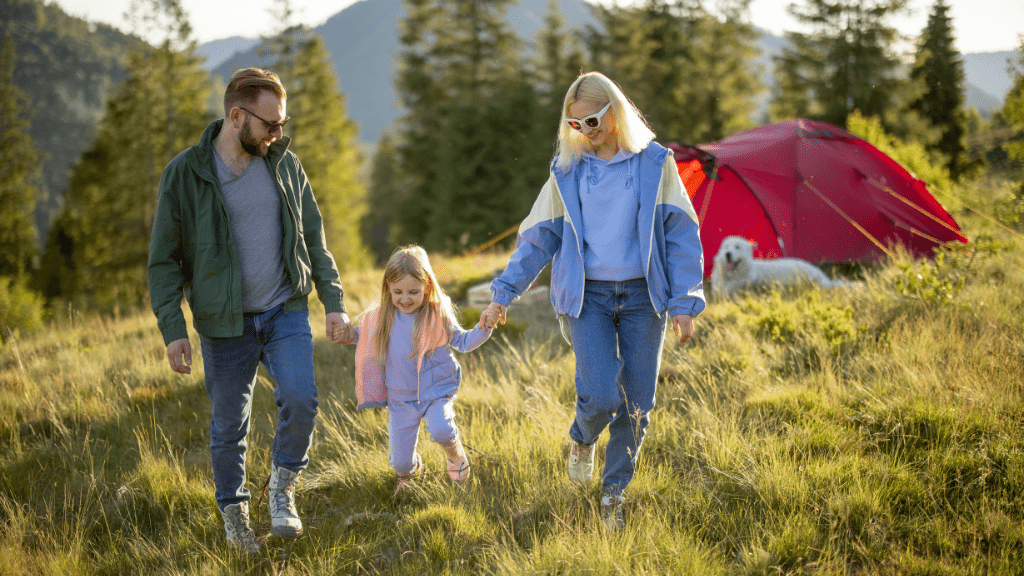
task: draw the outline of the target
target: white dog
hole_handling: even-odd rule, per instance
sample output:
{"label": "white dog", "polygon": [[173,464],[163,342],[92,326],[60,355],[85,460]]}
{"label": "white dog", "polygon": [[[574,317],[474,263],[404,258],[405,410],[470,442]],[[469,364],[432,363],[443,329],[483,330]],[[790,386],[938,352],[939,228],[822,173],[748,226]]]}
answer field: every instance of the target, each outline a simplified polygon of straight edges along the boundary
{"label": "white dog", "polygon": [[808,282],[824,287],[830,287],[847,284],[843,281],[832,281],[821,269],[806,261],[797,258],[757,259],[753,258],[753,245],[746,239],[739,236],[728,236],[723,241],[714,259],[712,278],[712,288],[714,292],[726,297],[747,286],[791,285]]}

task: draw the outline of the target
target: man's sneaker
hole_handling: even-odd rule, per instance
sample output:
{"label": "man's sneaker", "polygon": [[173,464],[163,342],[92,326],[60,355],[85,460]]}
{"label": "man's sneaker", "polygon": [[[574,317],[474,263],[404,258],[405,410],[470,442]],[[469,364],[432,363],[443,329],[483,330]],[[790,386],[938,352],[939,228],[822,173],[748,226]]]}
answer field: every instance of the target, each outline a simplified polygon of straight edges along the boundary
{"label": "man's sneaker", "polygon": [[616,531],[625,527],[623,508],[624,498],[620,495],[609,493],[602,496],[601,505],[601,510],[602,520],[606,528],[611,531]]}
{"label": "man's sneaker", "polygon": [[414,460],[415,464],[413,470],[409,473],[405,475],[399,475],[396,487],[395,494],[396,495],[411,484],[413,479],[422,471],[423,467],[422,460],[418,452],[414,454]]}
{"label": "man's sneaker", "polygon": [[463,446],[460,439],[457,437],[448,445],[443,445],[446,457],[448,474],[454,483],[461,484],[470,476],[470,466]]}
{"label": "man's sneaker", "polygon": [[283,538],[295,538],[302,534],[303,528],[301,520],[298,516],[294,502],[294,495],[295,487],[299,474],[280,467],[274,466],[270,477],[268,499],[271,521],[270,531],[272,535]]}
{"label": "man's sneaker", "polygon": [[582,485],[589,483],[593,474],[594,462],[594,445],[577,444],[573,441],[569,452],[568,461],[568,472],[569,476],[572,481]]}
{"label": "man's sneaker", "polygon": [[250,526],[248,505],[247,501],[227,506],[221,511],[224,522],[228,547],[240,548],[247,553],[252,554],[258,553],[260,548],[253,531]]}

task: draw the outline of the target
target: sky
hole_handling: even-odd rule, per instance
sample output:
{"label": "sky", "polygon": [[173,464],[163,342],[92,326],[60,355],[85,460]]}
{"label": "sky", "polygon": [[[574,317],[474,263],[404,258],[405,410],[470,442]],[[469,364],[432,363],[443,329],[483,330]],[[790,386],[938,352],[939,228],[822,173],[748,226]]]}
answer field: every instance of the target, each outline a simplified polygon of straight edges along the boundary
{"label": "sky", "polygon": [[[1017,50],[1024,34],[1024,3],[1020,0],[947,0],[956,36],[956,47],[963,54],[972,53]],[[271,13],[274,0],[181,0],[184,8],[189,15],[195,36],[200,43],[235,36],[257,37],[277,31]],[[44,0],[60,5],[65,12],[91,21],[107,23],[128,32],[128,26],[124,17],[133,0]],[[778,35],[787,30],[800,30],[785,8],[793,0],[752,0],[751,19],[754,24]],[[315,27],[356,0],[291,0],[296,13],[295,22]],[[909,0],[912,14],[893,19],[894,26],[905,35],[916,36],[924,29],[933,0]],[[623,3],[634,0],[596,0],[603,4]]]}

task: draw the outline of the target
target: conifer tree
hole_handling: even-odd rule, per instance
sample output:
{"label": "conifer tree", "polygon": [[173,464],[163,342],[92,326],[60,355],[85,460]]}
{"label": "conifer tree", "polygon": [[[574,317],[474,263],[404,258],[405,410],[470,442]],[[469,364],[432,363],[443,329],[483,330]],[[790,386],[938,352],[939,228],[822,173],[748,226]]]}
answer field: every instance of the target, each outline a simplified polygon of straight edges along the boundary
{"label": "conifer tree", "polygon": [[213,115],[206,111],[210,93],[209,78],[195,54],[190,26],[178,0],[149,0],[134,3],[136,25],[163,31],[165,38],[159,46],[146,48],[130,56],[130,77],[107,103],[105,116],[98,125],[94,142],[75,165],[64,203],[46,244],[44,289],[48,296],[64,298],[85,307],[106,311],[137,307],[145,302],[149,238],[161,174],[170,159],[197,142]]}
{"label": "conifer tree", "polygon": [[[1017,51],[1017,60],[1011,68],[1014,75],[1014,84],[1007,96],[1002,112],[1002,116],[1007,124],[1019,132],[1024,132],[1024,37]],[[1008,141],[1002,145],[1010,158],[1024,164],[1024,141],[1017,139]],[[1021,192],[1024,192],[1024,180],[1021,184]]]}
{"label": "conifer tree", "polygon": [[782,120],[794,113],[845,127],[847,116],[856,109],[869,116],[880,116],[890,124],[897,123],[896,111],[901,108],[897,98],[902,82],[898,74],[900,62],[892,47],[898,35],[890,19],[906,10],[907,0],[803,0],[803,5],[791,4],[788,11],[799,21],[811,27],[811,33],[786,32],[790,44],[776,60],[776,75],[779,80],[772,104],[773,120]]}
{"label": "conifer tree", "polygon": [[[521,90],[510,87],[523,77],[519,41],[504,17],[511,0],[405,0],[406,16],[399,24],[402,51],[396,85],[407,115],[401,119],[399,148],[404,172],[408,177],[408,190],[399,208],[400,242],[422,242],[427,249],[453,250],[473,246],[489,239],[479,235],[501,233],[501,222],[526,214],[483,214],[489,224],[469,232],[463,212],[492,195],[535,195],[535,190],[512,189],[505,182],[488,180],[495,174],[489,165],[507,162],[508,157],[466,154],[445,162],[441,156],[452,150],[466,151],[492,149],[496,144],[487,139],[512,139],[517,130],[532,133],[539,118],[529,116],[540,109],[535,106],[516,111],[510,123],[498,124],[490,119],[496,101],[510,99],[520,102]],[[469,183],[484,195],[453,202],[465,191],[453,188]],[[549,153],[549,145],[531,142],[531,150],[516,151],[521,156],[542,146]],[[467,127],[475,123],[486,130],[452,130],[453,125]],[[535,169],[542,179],[547,167],[544,161]]]}
{"label": "conifer tree", "polygon": [[482,105],[454,105],[444,111],[448,121],[438,136],[441,145],[438,151],[437,190],[434,207],[425,215],[427,227],[423,242],[428,245],[454,252],[464,251],[484,243],[518,223],[527,215],[546,177],[554,143],[549,133],[551,128],[531,86],[524,82],[508,82],[496,96]]}
{"label": "conifer tree", "polygon": [[287,109],[292,119],[287,128],[293,139],[291,148],[297,155],[308,177],[322,214],[327,244],[340,269],[357,269],[370,263],[371,259],[362,242],[359,231],[360,222],[366,210],[366,191],[359,178],[363,157],[355,142],[358,130],[356,123],[348,118],[345,97],[340,91],[323,38],[311,33],[299,46],[289,83],[285,85],[288,92]]}
{"label": "conifer tree", "polygon": [[38,175],[39,153],[28,134],[29,122],[25,119],[28,106],[25,95],[13,82],[14,69],[16,60],[14,43],[8,32],[2,40],[3,44],[0,48],[0,277],[21,277],[28,268],[32,257],[37,253],[35,242],[36,238],[32,215],[38,190],[33,181]]}
{"label": "conifer tree", "polygon": [[555,139],[565,92],[571,84],[581,73],[586,72],[582,48],[582,41],[575,32],[565,30],[565,19],[560,10],[558,0],[549,0],[543,26],[538,30],[535,42],[535,54],[533,60],[533,77],[536,91],[541,104],[548,112],[548,116],[551,120],[550,126],[551,140]]}
{"label": "conifer tree", "polygon": [[595,66],[621,85],[643,114],[660,139],[695,143],[718,139],[751,126],[754,98],[761,88],[751,63],[756,55],[756,30],[744,20],[748,4],[744,1],[721,8],[718,13],[712,13],[698,0],[648,0],[637,6],[616,5],[594,8],[600,27],[589,27],[586,36],[590,57]]}
{"label": "conifer tree", "polygon": [[928,149],[942,156],[953,180],[957,181],[974,164],[968,158],[966,141],[967,119],[964,109],[964,77],[963,62],[955,46],[949,7],[943,0],[937,0],[930,13],[927,26],[922,32],[917,50],[916,60],[910,74],[911,79],[923,84],[923,93],[910,104],[910,108],[916,111],[932,126],[938,129],[939,137],[937,142],[930,143]]}
{"label": "conifer tree", "polygon": [[394,211],[403,195],[404,189],[401,164],[394,138],[390,133],[384,133],[373,156],[367,199],[367,210],[362,219],[360,229],[363,242],[367,245],[374,257],[374,265],[382,265],[398,245]]}

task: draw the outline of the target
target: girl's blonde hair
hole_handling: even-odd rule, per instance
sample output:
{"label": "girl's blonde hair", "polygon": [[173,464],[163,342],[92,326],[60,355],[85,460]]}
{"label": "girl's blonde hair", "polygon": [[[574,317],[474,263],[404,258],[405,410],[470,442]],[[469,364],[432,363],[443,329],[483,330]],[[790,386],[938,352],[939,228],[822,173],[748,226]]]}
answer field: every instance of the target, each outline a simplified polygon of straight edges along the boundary
{"label": "girl's blonde hair", "polygon": [[389,340],[397,310],[392,301],[389,287],[391,283],[399,281],[407,275],[424,284],[424,302],[416,317],[411,358],[417,357],[422,351],[418,349],[423,341],[423,331],[443,320],[448,341],[451,337],[451,326],[459,323],[456,309],[437,281],[426,252],[421,246],[409,245],[396,250],[390,258],[385,267],[382,283],[379,318],[375,338],[378,361],[385,365]]}
{"label": "girl's blonde hair", "polygon": [[587,101],[602,106],[611,102],[611,107],[606,114],[613,114],[617,124],[616,135],[618,147],[638,154],[654,139],[655,135],[634,105],[624,94],[618,85],[599,72],[589,72],[579,76],[568,89],[564,101],[558,135],[555,166],[565,173],[592,149],[588,140],[582,133],[571,128],[566,122],[569,112],[569,106],[578,101]]}

